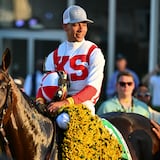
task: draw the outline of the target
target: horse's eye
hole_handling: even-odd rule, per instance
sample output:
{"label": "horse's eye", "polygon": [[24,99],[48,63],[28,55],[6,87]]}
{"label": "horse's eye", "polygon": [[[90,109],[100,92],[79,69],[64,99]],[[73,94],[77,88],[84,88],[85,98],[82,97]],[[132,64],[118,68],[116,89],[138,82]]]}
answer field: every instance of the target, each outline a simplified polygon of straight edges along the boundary
{"label": "horse's eye", "polygon": [[0,80],[0,89],[4,89],[3,90],[7,88],[7,84],[5,83],[3,82],[5,81]]}
{"label": "horse's eye", "polygon": [[3,89],[4,89],[7,87],[5,86],[0,87]]}
{"label": "horse's eye", "polygon": [[7,86],[2,85],[4,86],[0,86],[0,89],[4,90],[6,87]]}

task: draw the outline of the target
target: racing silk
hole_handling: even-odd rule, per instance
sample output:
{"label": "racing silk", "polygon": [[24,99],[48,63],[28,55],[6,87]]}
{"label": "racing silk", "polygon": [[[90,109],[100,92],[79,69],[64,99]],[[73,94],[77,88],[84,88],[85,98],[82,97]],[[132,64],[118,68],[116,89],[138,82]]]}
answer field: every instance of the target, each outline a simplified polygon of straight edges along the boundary
{"label": "racing silk", "polygon": [[73,99],[75,104],[80,104],[80,103],[84,104],[91,109],[92,113],[96,112],[94,106],[97,101],[99,97],[103,78],[103,74],[104,66],[105,62],[104,57],[100,49],[93,43],[89,41],[84,40],[81,42],[70,42],[66,41],[61,44],[58,49],[48,55],[45,65],[45,69],[50,71],[63,70],[68,74],[70,82],[70,86],[68,89],[68,95],[72,96]]}

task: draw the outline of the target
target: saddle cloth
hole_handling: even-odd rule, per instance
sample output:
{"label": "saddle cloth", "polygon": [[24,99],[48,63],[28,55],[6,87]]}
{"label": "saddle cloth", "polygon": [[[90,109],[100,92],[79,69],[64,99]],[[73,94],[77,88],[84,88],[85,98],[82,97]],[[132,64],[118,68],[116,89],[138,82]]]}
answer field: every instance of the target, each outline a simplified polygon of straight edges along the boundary
{"label": "saddle cloth", "polygon": [[115,126],[114,126],[107,120],[103,118],[101,119],[103,124],[107,129],[107,131],[108,129],[110,133],[116,137],[118,141],[122,146],[122,158],[125,160],[132,160],[132,158],[128,147],[122,135]]}

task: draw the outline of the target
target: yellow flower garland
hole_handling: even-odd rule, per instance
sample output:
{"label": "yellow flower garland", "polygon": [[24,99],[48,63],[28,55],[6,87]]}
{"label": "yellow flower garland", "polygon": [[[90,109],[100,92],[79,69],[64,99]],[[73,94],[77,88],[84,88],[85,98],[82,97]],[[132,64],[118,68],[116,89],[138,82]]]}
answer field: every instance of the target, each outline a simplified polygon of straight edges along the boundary
{"label": "yellow flower garland", "polygon": [[86,106],[85,106],[81,104],[77,105],[71,105],[65,106],[59,111],[62,112],[66,112],[69,114],[70,118],[70,122],[68,126],[68,128],[64,133],[64,137],[62,145],[61,143],[62,151],[62,160],[117,160],[121,159],[122,155],[122,146],[119,144],[117,139],[112,135],[109,132],[103,125],[100,118],[96,115],[92,115],[90,111],[88,110]]}

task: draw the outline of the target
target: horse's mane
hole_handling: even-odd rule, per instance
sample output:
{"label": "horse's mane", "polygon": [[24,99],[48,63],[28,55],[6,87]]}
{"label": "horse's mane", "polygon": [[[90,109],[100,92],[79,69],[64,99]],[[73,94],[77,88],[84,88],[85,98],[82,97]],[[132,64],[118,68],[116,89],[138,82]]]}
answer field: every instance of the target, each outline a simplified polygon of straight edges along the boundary
{"label": "horse's mane", "polygon": [[[11,78],[13,77],[9,77],[10,79],[12,102],[12,106],[13,112],[11,116],[12,122],[14,126],[14,127],[18,128],[20,126],[26,132],[26,136],[32,137],[34,144],[33,145],[41,147],[42,146],[37,144],[41,144],[41,143],[48,148],[52,140],[52,134],[53,136],[52,130],[53,132],[53,126],[49,125],[52,123],[51,120],[46,117],[45,117],[37,111],[33,105],[31,107],[31,101],[27,100],[23,93],[20,90],[16,84],[15,84],[13,79]],[[39,153],[41,150],[41,148],[37,149],[36,149]],[[36,154],[39,155],[41,154]]]}

